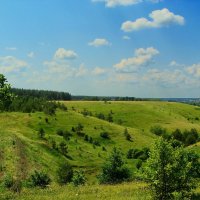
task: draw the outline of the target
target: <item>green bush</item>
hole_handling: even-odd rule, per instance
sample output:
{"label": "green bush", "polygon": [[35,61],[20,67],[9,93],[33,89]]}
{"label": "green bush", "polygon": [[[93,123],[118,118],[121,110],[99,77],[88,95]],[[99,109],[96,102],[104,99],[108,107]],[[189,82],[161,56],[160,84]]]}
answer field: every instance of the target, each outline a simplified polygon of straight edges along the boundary
{"label": "green bush", "polygon": [[67,162],[63,162],[65,163],[62,163],[59,167],[57,171],[58,179],[58,181],[61,185],[64,184],[68,183],[72,181],[73,173],[73,169],[71,165]]}
{"label": "green bush", "polygon": [[3,182],[3,186],[6,188],[10,189],[14,184],[14,180],[12,176],[9,174],[7,174],[4,178]]}
{"label": "green bush", "polygon": [[62,136],[63,136],[63,130],[62,129],[58,129],[56,132],[57,135]]}
{"label": "green bush", "polygon": [[161,127],[160,125],[156,125],[156,126],[151,127],[150,131],[154,134],[160,136],[166,134],[166,129]]}
{"label": "green bush", "polygon": [[102,173],[98,176],[99,180],[100,183],[104,184],[108,184],[119,183],[127,180],[131,178],[131,174],[129,169],[124,165],[124,162],[122,158],[122,154],[121,151],[115,148],[114,148],[110,156],[105,164],[103,165],[102,169]]}
{"label": "green bush", "polygon": [[109,132],[103,131],[105,132],[100,133],[100,136],[105,139],[110,139],[110,137],[108,133]]}
{"label": "green bush", "polygon": [[72,182],[74,186],[84,185],[86,183],[86,179],[85,175],[83,171],[76,171],[75,170],[74,175],[72,179]]}
{"label": "green bush", "polygon": [[45,132],[43,128],[40,128],[38,132],[39,137],[42,139],[44,139],[45,135]]}
{"label": "green bush", "polygon": [[197,175],[196,171],[200,172],[199,156],[193,152],[193,153],[188,152],[187,150],[182,147],[173,147],[172,143],[167,141],[162,138],[159,138],[154,145],[150,153],[150,157],[147,161],[146,165],[144,168],[144,173],[146,178],[149,182],[152,190],[154,199],[172,199],[176,198],[185,199],[190,199],[192,193],[192,189],[194,189],[197,185]]}
{"label": "green bush", "polygon": [[44,188],[48,186],[50,184],[51,180],[49,176],[44,172],[40,172],[35,170],[35,171],[30,177],[30,181],[31,185],[35,187],[38,186],[42,188]]}

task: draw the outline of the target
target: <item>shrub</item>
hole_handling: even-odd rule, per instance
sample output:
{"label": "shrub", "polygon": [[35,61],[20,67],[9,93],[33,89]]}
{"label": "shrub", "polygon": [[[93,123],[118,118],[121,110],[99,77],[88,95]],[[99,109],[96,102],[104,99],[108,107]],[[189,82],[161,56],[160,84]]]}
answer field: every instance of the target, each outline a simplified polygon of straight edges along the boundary
{"label": "shrub", "polygon": [[4,187],[9,189],[10,188],[14,185],[14,181],[13,177],[9,174],[7,174],[4,178],[3,183]]}
{"label": "shrub", "polygon": [[144,161],[144,160],[148,159],[149,155],[149,148],[143,148],[142,150],[136,149],[129,149],[127,153],[127,158],[130,159],[140,159]]}
{"label": "shrub", "polygon": [[199,136],[197,130],[193,128],[194,129],[189,130],[191,131],[187,133],[189,134],[186,135],[185,142],[186,147],[187,146],[195,143],[198,142],[199,138]]}
{"label": "shrub", "polygon": [[61,141],[59,145],[60,149],[60,152],[64,155],[66,156],[68,152],[68,148],[66,143],[62,141],[62,143]]}
{"label": "shrub", "polygon": [[64,131],[63,134],[63,138],[68,141],[72,135],[69,131]]}
{"label": "shrub", "polygon": [[84,140],[88,142],[89,140],[89,139],[88,135],[85,135],[84,138]]}
{"label": "shrub", "polygon": [[[192,154],[182,147],[178,147],[174,148],[171,142],[168,142],[161,137],[154,145],[152,151],[151,149],[150,157],[147,161],[145,168],[144,167],[145,176],[150,183],[151,188],[153,192],[154,199],[174,199],[175,193],[177,198],[179,197],[182,199],[190,199],[192,189],[196,187],[197,183],[195,171],[200,171],[200,165],[198,160],[199,156],[193,152]],[[191,159],[191,155],[195,155],[197,159]]]}
{"label": "shrub", "polygon": [[98,113],[100,114],[96,114],[96,117],[100,119],[105,120],[105,117],[103,113]]}
{"label": "shrub", "polygon": [[39,137],[42,139],[45,137],[45,132],[43,128],[40,128],[38,132]]}
{"label": "shrub", "polygon": [[180,129],[176,129],[173,133],[172,131],[172,137],[177,140],[183,142],[184,142],[184,137]]}
{"label": "shrub", "polygon": [[109,122],[113,122],[113,118],[111,113],[109,113],[107,117],[107,121]]}
{"label": "shrub", "polygon": [[35,171],[30,177],[30,179],[31,185],[36,187],[37,186],[42,187],[40,188],[44,188],[46,187],[50,184],[51,180],[49,176],[44,172],[40,172],[35,170]]}
{"label": "shrub", "polygon": [[86,183],[86,179],[85,175],[83,171],[76,171],[75,170],[74,175],[72,179],[72,182],[74,186],[84,185]]}
{"label": "shrub", "polygon": [[45,118],[45,121],[48,125],[49,121],[48,118]]}
{"label": "shrub", "polygon": [[13,192],[20,193],[22,189],[22,182],[19,180],[15,180],[11,189],[12,189]]}
{"label": "shrub", "polygon": [[57,135],[62,136],[63,136],[63,130],[62,129],[58,129],[56,132]]}
{"label": "shrub", "polygon": [[141,159],[140,158],[136,164],[136,168],[139,169],[142,167],[142,163],[143,163]]}
{"label": "shrub", "polygon": [[119,183],[124,181],[130,179],[131,175],[130,171],[128,168],[124,166],[124,162],[122,158],[122,154],[121,151],[115,148],[114,148],[110,156],[107,161],[103,166],[102,169],[102,173],[98,176],[100,183],[107,183],[111,184],[114,183]]}
{"label": "shrub", "polygon": [[64,184],[68,183],[72,181],[73,173],[73,169],[71,165],[67,162],[62,163],[59,167],[59,168],[57,172],[58,177],[58,181],[60,184]]}
{"label": "shrub", "polygon": [[88,139],[89,143],[93,143],[93,138],[91,137],[89,137],[89,141]]}
{"label": "shrub", "polygon": [[105,147],[103,145],[102,150],[103,151],[107,151]]}
{"label": "shrub", "polygon": [[52,149],[57,150],[57,146],[56,141],[52,139],[51,141],[51,145]]}
{"label": "shrub", "polygon": [[154,134],[160,136],[166,134],[166,129],[161,127],[162,126],[157,125],[152,127],[151,127],[150,131]]}
{"label": "shrub", "polygon": [[110,139],[110,137],[107,131],[106,133],[105,131],[101,133],[100,132],[100,136],[105,139]]}
{"label": "shrub", "polygon": [[80,123],[79,122],[76,128],[75,127],[76,132],[80,132],[83,131],[84,126]]}
{"label": "shrub", "polygon": [[128,129],[126,128],[125,127],[124,134],[126,138],[126,140],[131,141],[132,141],[132,137],[131,136],[128,132]]}
{"label": "shrub", "polygon": [[94,140],[93,143],[95,146],[101,146],[100,142],[96,140]]}

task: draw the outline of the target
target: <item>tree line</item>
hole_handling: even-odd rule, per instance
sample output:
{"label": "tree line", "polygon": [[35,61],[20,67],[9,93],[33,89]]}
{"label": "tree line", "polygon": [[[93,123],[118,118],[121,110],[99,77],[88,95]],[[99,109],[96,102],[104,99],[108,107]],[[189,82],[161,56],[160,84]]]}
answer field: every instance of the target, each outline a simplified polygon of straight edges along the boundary
{"label": "tree line", "polygon": [[23,89],[13,88],[12,87],[11,92],[17,96],[22,97],[27,97],[42,98],[48,100],[56,100],[54,101],[61,100],[71,100],[71,94],[70,94],[67,92],[63,92],[53,91],[45,90],[29,89]]}
{"label": "tree line", "polygon": [[[62,104],[58,102],[53,101],[49,101],[51,97],[52,98],[57,95],[57,98],[62,98],[61,97],[63,93],[49,91],[31,90],[16,89],[12,89],[10,84],[8,84],[7,80],[3,74],[0,74],[0,112],[4,111],[25,112],[23,113],[40,112],[44,112],[45,114],[54,115],[57,108],[59,108],[63,110],[67,110],[67,109],[64,104]],[[65,98],[67,98],[68,93],[67,92]],[[59,97],[59,93],[61,96]]]}

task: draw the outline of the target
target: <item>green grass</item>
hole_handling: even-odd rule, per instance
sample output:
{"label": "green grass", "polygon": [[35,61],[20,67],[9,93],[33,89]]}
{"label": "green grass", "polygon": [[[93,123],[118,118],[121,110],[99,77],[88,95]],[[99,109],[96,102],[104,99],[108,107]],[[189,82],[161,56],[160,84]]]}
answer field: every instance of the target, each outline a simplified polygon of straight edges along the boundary
{"label": "green grass", "polygon": [[[30,114],[18,113],[0,113],[0,180],[8,173],[19,179],[27,179],[35,169],[47,171],[50,175],[54,185],[56,181],[58,165],[66,159],[72,164],[74,168],[81,169],[85,171],[89,184],[96,184],[97,180],[96,176],[100,171],[103,164],[113,148],[114,147],[121,148],[125,156],[129,148],[137,148],[150,147],[157,136],[153,135],[150,131],[150,128],[155,125],[160,125],[166,128],[169,133],[178,127],[182,130],[195,128],[200,132],[200,108],[193,106],[179,103],[157,102],[98,102],[72,101],[68,102],[64,102],[68,108],[67,112],[61,111],[57,111],[56,116],[47,116],[42,113],[34,113]],[[107,195],[111,195],[108,199],[134,199],[133,193],[137,192],[142,199],[146,191],[144,192],[137,188],[138,184],[133,183],[124,185],[112,186],[97,186],[99,185],[80,187],[80,196],[76,197],[76,189],[68,187],[61,188],[57,186],[50,188],[48,192],[37,191],[38,195],[32,194],[30,190],[25,191],[20,199],[48,199],[48,193],[55,195],[55,199],[61,199],[67,193],[71,194],[70,199],[85,199],[88,195],[88,199],[94,199],[96,194],[95,191],[100,195],[99,199],[106,199]],[[52,149],[49,140],[54,139],[58,145],[64,139],[55,132],[60,129],[71,131],[71,128],[79,123],[83,124],[84,127],[83,132],[100,142],[101,146],[95,146],[86,141],[81,137],[74,133],[69,141],[66,141],[69,151],[69,159],[62,155],[57,151]],[[112,110],[114,123],[110,123],[104,120],[100,120],[94,116],[98,113],[103,113],[106,117]],[[136,169],[135,165],[138,160],[126,160],[127,164],[135,173]],[[134,140],[131,142],[126,140],[123,132],[126,127]],[[38,138],[38,131],[41,127],[46,131],[45,139]],[[100,137],[100,132],[107,131],[112,139],[107,140]],[[80,112],[86,109],[91,112],[93,116],[88,116],[84,117]],[[190,147],[200,154],[200,144],[198,143]],[[45,118],[48,118],[49,123],[45,123]],[[102,151],[102,147],[106,147],[106,151]],[[122,194],[127,191],[127,196]],[[111,189],[112,194],[108,194]]]}
{"label": "green grass", "polygon": [[[124,200],[150,200],[150,193],[146,185],[142,183],[125,183],[127,184],[113,185],[96,185],[82,186],[77,188],[72,186],[65,186],[63,187],[53,186],[49,188],[44,190],[40,189],[33,189],[31,190],[27,189],[23,191],[21,195],[18,195],[10,193],[4,194],[4,199],[6,199],[6,195],[8,200],[47,200],[52,199],[61,200],[65,199],[72,200],[92,200],[96,199],[101,200],[113,200],[117,199]],[[3,195],[0,195],[0,199],[1,197]]]}

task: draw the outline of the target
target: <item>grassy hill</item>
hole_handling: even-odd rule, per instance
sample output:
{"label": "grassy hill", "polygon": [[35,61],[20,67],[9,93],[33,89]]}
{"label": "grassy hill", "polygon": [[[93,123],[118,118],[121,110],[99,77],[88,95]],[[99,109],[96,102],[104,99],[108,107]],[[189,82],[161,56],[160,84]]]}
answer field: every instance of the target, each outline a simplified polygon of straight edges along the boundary
{"label": "grassy hill", "polygon": [[[113,147],[120,147],[125,155],[130,148],[136,148],[141,149],[144,147],[150,147],[156,136],[150,132],[150,128],[155,125],[160,125],[165,128],[169,133],[176,128],[183,130],[187,129],[196,128],[200,133],[200,108],[193,106],[179,103],[157,102],[88,102],[71,101],[63,103],[68,107],[68,111],[57,110],[56,116],[48,116],[42,113],[33,113],[29,114],[19,113],[0,113],[0,180],[6,174],[11,174],[20,179],[26,179],[35,169],[48,171],[54,183],[56,182],[56,173],[59,163],[67,160],[76,168],[85,170],[89,184],[97,182],[96,176],[99,172],[103,163],[108,156]],[[98,142],[98,146],[86,141],[83,137],[72,131],[72,127],[76,127],[80,122],[84,127],[82,132]],[[57,145],[64,140],[67,144],[68,148],[68,153],[67,157],[63,155],[52,147],[52,141],[55,141]],[[62,136],[56,134],[57,130],[68,130],[72,135],[69,140],[65,140]],[[98,119],[95,115],[101,113],[106,117],[111,113],[113,120],[112,124],[105,120]],[[126,160],[129,167],[134,171],[137,160]],[[129,133],[134,141],[127,141],[123,133],[126,127]],[[45,139],[38,138],[38,129],[43,128],[45,132]],[[108,132],[110,139],[103,139],[99,134],[103,132]],[[198,152],[200,152],[200,143],[191,146]],[[85,116],[81,114],[85,111],[90,112],[90,116]]]}

